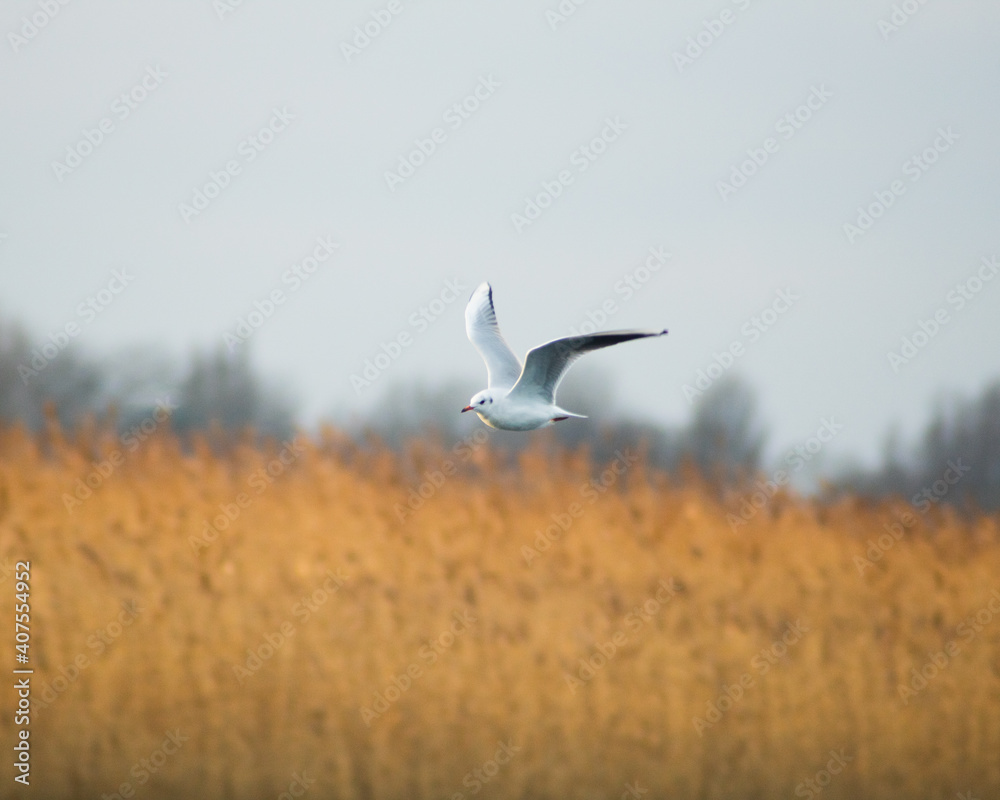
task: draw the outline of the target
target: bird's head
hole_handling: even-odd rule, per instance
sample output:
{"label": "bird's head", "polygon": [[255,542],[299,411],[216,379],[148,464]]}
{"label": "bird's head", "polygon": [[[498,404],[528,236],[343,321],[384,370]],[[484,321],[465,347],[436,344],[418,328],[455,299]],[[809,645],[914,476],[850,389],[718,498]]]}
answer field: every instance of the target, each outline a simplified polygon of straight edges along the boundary
{"label": "bird's head", "polygon": [[495,399],[490,389],[486,389],[481,391],[472,397],[469,404],[461,410],[463,413],[467,411],[475,411],[482,417],[489,417],[490,412]]}

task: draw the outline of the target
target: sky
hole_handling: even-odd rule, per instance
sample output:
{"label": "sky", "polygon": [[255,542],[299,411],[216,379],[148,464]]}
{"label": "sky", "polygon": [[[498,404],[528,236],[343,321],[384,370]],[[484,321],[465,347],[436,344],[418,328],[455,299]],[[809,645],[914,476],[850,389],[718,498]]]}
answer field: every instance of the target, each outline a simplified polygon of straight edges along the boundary
{"label": "sky", "polygon": [[455,412],[486,384],[483,364],[465,336],[463,307],[477,284],[490,280],[501,326],[514,352],[586,328],[669,328],[669,336],[587,355],[588,368],[613,383],[614,406],[606,411],[671,425],[686,423],[700,392],[725,374],[738,374],[755,388],[775,449],[806,442],[831,418],[840,426],[828,452],[873,460],[891,424],[913,439],[943,392],[972,396],[1000,376],[1000,54],[1000,5],[988,0],[806,4],[789,0],[668,3],[555,2],[447,3],[425,0],[373,2],[71,2],[10,0],[0,10],[0,313],[24,323],[39,346],[53,340],[100,358],[154,346],[180,359],[207,348],[248,348],[254,365],[292,393],[306,423],[406,399],[413,386],[461,385]]}

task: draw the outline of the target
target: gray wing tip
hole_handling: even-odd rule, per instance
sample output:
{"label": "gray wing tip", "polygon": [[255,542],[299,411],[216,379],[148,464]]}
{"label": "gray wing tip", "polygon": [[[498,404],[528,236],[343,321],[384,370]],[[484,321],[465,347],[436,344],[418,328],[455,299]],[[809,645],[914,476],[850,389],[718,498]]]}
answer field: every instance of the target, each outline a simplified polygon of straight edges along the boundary
{"label": "gray wing tip", "polygon": [[470,296],[470,300],[477,295],[485,291],[488,296],[490,302],[492,305],[492,288],[490,282],[484,281],[476,287],[476,288]]}

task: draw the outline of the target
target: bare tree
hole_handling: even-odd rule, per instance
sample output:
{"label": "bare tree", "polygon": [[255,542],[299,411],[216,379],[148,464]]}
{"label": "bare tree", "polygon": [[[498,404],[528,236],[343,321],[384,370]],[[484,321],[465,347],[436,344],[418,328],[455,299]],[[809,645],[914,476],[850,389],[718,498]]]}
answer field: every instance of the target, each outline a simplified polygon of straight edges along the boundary
{"label": "bare tree", "polygon": [[246,349],[230,355],[220,347],[213,353],[195,355],[190,368],[179,384],[177,392],[177,408],[172,417],[172,425],[179,433],[205,429],[214,424],[229,432],[252,428],[262,435],[288,436],[293,430],[291,404],[279,392],[263,383],[252,370]]}
{"label": "bare tree", "polygon": [[709,388],[698,402],[691,425],[681,436],[681,450],[684,456],[689,457],[705,476],[727,484],[755,474],[759,468],[765,437],[764,428],[758,416],[757,402],[750,386],[735,376],[725,376]]}
{"label": "bare tree", "polygon": [[43,409],[48,402],[54,410],[61,425],[70,426],[86,414],[96,412],[100,409],[102,397],[102,375],[97,365],[85,360],[68,347],[63,349],[47,348],[32,342],[24,329],[15,323],[0,321],[0,419],[8,423],[19,421],[31,429],[40,429],[44,422]]}
{"label": "bare tree", "polygon": [[60,425],[71,429],[87,415],[101,415],[113,408],[117,411],[117,424],[124,429],[150,415],[159,403],[168,401],[179,406],[170,421],[175,430],[187,432],[215,425],[230,432],[252,426],[260,434],[282,436],[290,434],[293,428],[291,404],[283,395],[263,382],[253,371],[245,351],[231,357],[220,348],[219,352],[196,355],[186,373],[176,368],[164,357],[147,349],[99,364],[79,354],[74,341],[55,351],[32,342],[25,330],[15,323],[0,321],[0,420],[11,424],[17,420],[33,430],[43,427],[45,406],[53,408]]}
{"label": "bare tree", "polygon": [[866,496],[877,497],[898,493],[906,498],[924,497],[923,490],[932,491],[935,503],[944,502],[992,511],[1000,508],[1000,381],[985,388],[980,397],[967,400],[953,397],[939,402],[917,443],[908,454],[903,454],[897,436],[887,448],[883,463],[879,468],[867,472],[855,470],[838,478],[835,484],[837,492],[854,491]]}

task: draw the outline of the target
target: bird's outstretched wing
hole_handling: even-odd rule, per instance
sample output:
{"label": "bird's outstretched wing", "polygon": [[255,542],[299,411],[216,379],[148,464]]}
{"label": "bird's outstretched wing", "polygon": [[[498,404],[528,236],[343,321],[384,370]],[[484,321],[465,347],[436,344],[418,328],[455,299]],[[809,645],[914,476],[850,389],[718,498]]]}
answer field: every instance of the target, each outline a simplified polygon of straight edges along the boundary
{"label": "bird's outstretched wing", "polygon": [[508,388],[513,387],[522,371],[520,362],[513,353],[500,333],[492,301],[492,291],[489,283],[483,282],[471,296],[465,312],[467,335],[486,363],[488,371],[488,388]]}
{"label": "bird's outstretched wing", "polygon": [[623,330],[560,338],[534,348],[528,352],[522,373],[508,396],[512,398],[537,399],[554,405],[556,390],[566,371],[577,358],[591,351],[636,339],[659,336],[667,333],[666,329],[658,331]]}

